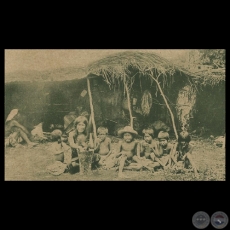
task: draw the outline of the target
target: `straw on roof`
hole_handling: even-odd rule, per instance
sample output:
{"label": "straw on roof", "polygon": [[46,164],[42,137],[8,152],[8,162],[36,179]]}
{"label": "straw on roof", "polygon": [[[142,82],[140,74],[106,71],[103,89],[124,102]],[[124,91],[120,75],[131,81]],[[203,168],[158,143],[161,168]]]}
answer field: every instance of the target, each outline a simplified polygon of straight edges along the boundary
{"label": "straw on roof", "polygon": [[168,74],[173,74],[173,71],[178,70],[183,72],[187,72],[181,68],[178,67],[173,64],[166,59],[159,56],[153,53],[135,52],[129,51],[112,55],[95,62],[88,66],[87,71],[88,69],[88,73],[104,76],[102,75],[111,74],[115,77],[115,76],[118,77],[129,73],[129,67],[131,67],[140,71],[141,72],[143,72],[150,69],[155,69],[160,73],[165,74],[170,73]]}
{"label": "straw on roof", "polygon": [[219,84],[225,82],[226,75],[225,68],[221,68],[217,69],[208,69],[197,72],[196,71],[196,76],[195,78],[200,84],[205,85],[209,85],[214,86]]}
{"label": "straw on roof", "polygon": [[[88,65],[87,70],[88,75],[91,74],[103,77],[108,84],[114,83],[114,79],[120,80],[124,80],[124,77],[132,77],[131,74],[130,69],[139,74],[146,77],[150,76],[150,73],[154,73],[155,77],[159,76],[166,78],[175,75],[176,73],[179,75],[183,75],[190,78],[190,82],[194,80],[198,83],[207,84],[218,84],[223,81],[225,81],[225,73],[222,69],[217,71],[218,70],[209,70],[201,71],[198,73],[187,70],[180,66],[176,65],[164,58],[154,53],[149,53],[134,51],[125,51],[127,52],[120,53],[113,55],[107,57]],[[218,73],[218,71],[222,74],[214,74],[214,72]]]}

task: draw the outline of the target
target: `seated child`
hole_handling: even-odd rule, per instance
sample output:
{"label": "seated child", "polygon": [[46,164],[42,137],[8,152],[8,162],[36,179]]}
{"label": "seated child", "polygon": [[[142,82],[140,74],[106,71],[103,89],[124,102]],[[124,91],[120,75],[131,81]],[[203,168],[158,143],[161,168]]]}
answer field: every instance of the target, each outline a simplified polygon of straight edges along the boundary
{"label": "seated child", "polygon": [[78,145],[77,150],[77,151],[82,152],[86,151],[88,147],[87,140],[87,136],[84,134],[78,134],[77,138],[76,139],[76,144]]}
{"label": "seated child", "polygon": [[111,154],[112,153],[111,148],[111,140],[108,136],[107,138],[108,130],[108,129],[104,127],[98,127],[97,132],[98,137],[96,141],[96,148],[94,149],[94,153],[99,155],[100,160],[99,162],[99,166],[102,165],[106,165],[106,161]]}
{"label": "seated child", "polygon": [[187,131],[183,131],[179,134],[178,141],[178,142],[176,146],[176,155],[173,156],[175,156],[177,161],[183,161],[184,165],[184,168],[188,168],[191,165],[194,172],[196,178],[198,176],[198,172],[191,155],[194,148],[194,146],[189,143],[191,140],[191,138]]}
{"label": "seated child", "polygon": [[72,154],[71,149],[67,144],[63,142],[61,138],[62,134],[62,131],[58,130],[54,130],[51,134],[53,142],[54,141],[56,141],[52,144],[51,148],[51,152],[52,151],[55,157],[55,163],[47,168],[47,169],[51,174],[55,175],[59,175],[62,173],[69,171],[69,170],[72,165],[72,160],[71,162],[72,156],[71,157]]}
{"label": "seated child", "polygon": [[118,145],[118,153],[114,155],[118,158],[118,159],[117,163],[119,167],[118,177],[123,178],[127,178],[123,173],[123,169],[129,169],[140,170],[142,167],[141,160],[136,156],[138,155],[139,157],[140,153],[140,144],[133,138],[136,137],[137,133],[132,127],[128,126],[127,126],[122,129],[123,130],[118,131],[118,136],[123,138],[124,139],[120,141]]}
{"label": "seated child", "polygon": [[140,156],[138,156],[142,161],[143,167],[147,168],[148,170],[153,171],[153,162],[155,157],[154,152],[155,147],[156,145],[156,141],[152,138],[154,138],[154,130],[151,128],[146,128],[148,129],[144,129],[142,132],[144,135],[144,139],[140,144]]}
{"label": "seated child", "polygon": [[161,167],[163,167],[165,170],[167,163],[170,167],[171,161],[171,152],[173,148],[173,145],[168,142],[169,140],[169,136],[168,132],[160,131],[158,135],[158,140],[156,143],[154,150],[154,154],[155,155],[151,154],[152,159],[154,158],[155,163],[154,164],[154,168]]}

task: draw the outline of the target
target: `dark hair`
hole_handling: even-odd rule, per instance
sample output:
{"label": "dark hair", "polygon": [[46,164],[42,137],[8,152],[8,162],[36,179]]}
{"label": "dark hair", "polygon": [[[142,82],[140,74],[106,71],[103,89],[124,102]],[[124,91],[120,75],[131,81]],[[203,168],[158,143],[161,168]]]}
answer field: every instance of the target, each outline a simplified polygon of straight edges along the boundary
{"label": "dark hair", "polygon": [[78,116],[74,121],[74,126],[76,127],[78,123],[82,122],[87,126],[88,125],[88,121],[86,117],[82,116]]}
{"label": "dark hair", "polygon": [[146,128],[145,130],[144,128],[142,132],[145,136],[145,134],[149,134],[153,139],[154,137],[154,130],[151,128]]}
{"label": "dark hair", "polygon": [[98,126],[97,133],[98,134],[103,133],[104,134],[108,134],[108,128],[100,126],[99,128]]}
{"label": "dark hair", "polygon": [[57,129],[56,129],[51,132],[51,136],[53,141],[60,141],[61,140],[62,132],[61,130]]}
{"label": "dark hair", "polygon": [[160,131],[158,134],[158,139],[164,139],[169,140],[169,133],[168,132]]}
{"label": "dark hair", "polygon": [[78,116],[74,121],[74,126],[76,129],[77,124],[81,123],[81,122],[85,124],[86,128],[85,126],[85,129],[83,133],[88,137],[88,121],[86,117],[82,116]]}
{"label": "dark hair", "polygon": [[122,138],[124,138],[124,134],[128,133],[132,136],[133,140],[135,136],[133,133],[128,132],[125,132],[122,134]]}

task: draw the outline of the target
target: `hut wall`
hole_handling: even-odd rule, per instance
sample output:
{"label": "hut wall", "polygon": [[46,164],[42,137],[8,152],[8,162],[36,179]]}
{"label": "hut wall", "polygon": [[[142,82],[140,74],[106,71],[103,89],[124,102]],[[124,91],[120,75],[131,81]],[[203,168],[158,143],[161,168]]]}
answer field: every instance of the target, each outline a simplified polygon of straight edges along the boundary
{"label": "hut wall", "polygon": [[81,79],[79,80],[64,81],[52,82],[14,82],[5,84],[5,120],[9,113],[12,109],[17,108],[25,114],[27,122],[35,125],[41,122],[43,122],[48,125],[52,123],[55,124],[63,124],[63,117],[70,112],[75,111],[78,106],[82,106],[83,110],[87,110],[89,113],[88,98],[88,94],[84,98],[80,96],[81,92],[86,88],[87,90],[86,79]]}
{"label": "hut wall", "polygon": [[192,118],[192,113],[194,106],[196,102],[196,92],[191,89],[193,88],[189,85],[187,85],[181,89],[178,94],[177,102],[176,106],[177,114],[178,119],[179,119],[182,130],[189,130],[189,123],[191,116]]}
{"label": "hut wall", "polygon": [[91,87],[94,110],[95,115],[95,119],[97,126],[104,125],[105,125],[106,121],[109,120],[116,120],[120,118],[121,118],[122,108],[121,109],[122,95],[122,91],[119,89],[110,89],[106,83],[99,77],[90,80],[91,84]]}
{"label": "hut wall", "polygon": [[[133,108],[133,113],[135,117],[137,117],[139,123],[141,127],[151,126],[154,122],[159,120],[163,122],[172,128],[172,122],[170,114],[161,94],[160,93],[155,82],[145,77],[136,75],[135,82],[132,88],[132,97],[137,98],[136,104]],[[180,127],[180,121],[177,115],[176,104],[178,97],[178,93],[182,88],[188,84],[187,78],[183,75],[179,74],[179,75],[174,76],[174,79],[179,79],[176,81],[168,80],[168,82],[164,79],[160,79],[160,83],[161,82],[165,84],[162,84],[164,93],[168,101],[170,107],[174,115],[176,126],[179,131]],[[141,106],[143,94],[146,90],[151,93],[152,99],[152,105],[150,111],[148,115],[144,116],[142,112]]]}
{"label": "hut wall", "polygon": [[193,130],[197,130],[197,131],[201,128],[205,129],[206,130],[206,134],[219,135],[223,135],[225,132],[225,123],[226,109],[225,105],[226,101],[225,94],[225,82],[223,82],[218,85],[213,86],[209,85],[207,85],[203,87],[199,91],[197,95],[197,101],[195,106],[196,110],[196,112],[192,121],[192,126]]}

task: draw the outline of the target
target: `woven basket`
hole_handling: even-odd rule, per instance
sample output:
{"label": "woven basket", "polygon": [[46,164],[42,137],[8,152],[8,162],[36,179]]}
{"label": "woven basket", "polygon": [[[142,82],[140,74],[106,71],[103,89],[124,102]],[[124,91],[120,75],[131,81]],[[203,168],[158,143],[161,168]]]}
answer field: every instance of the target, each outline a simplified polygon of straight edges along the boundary
{"label": "woven basket", "polygon": [[93,155],[93,151],[86,151],[84,152],[78,152],[79,161],[80,173],[81,175],[91,173],[92,161]]}

